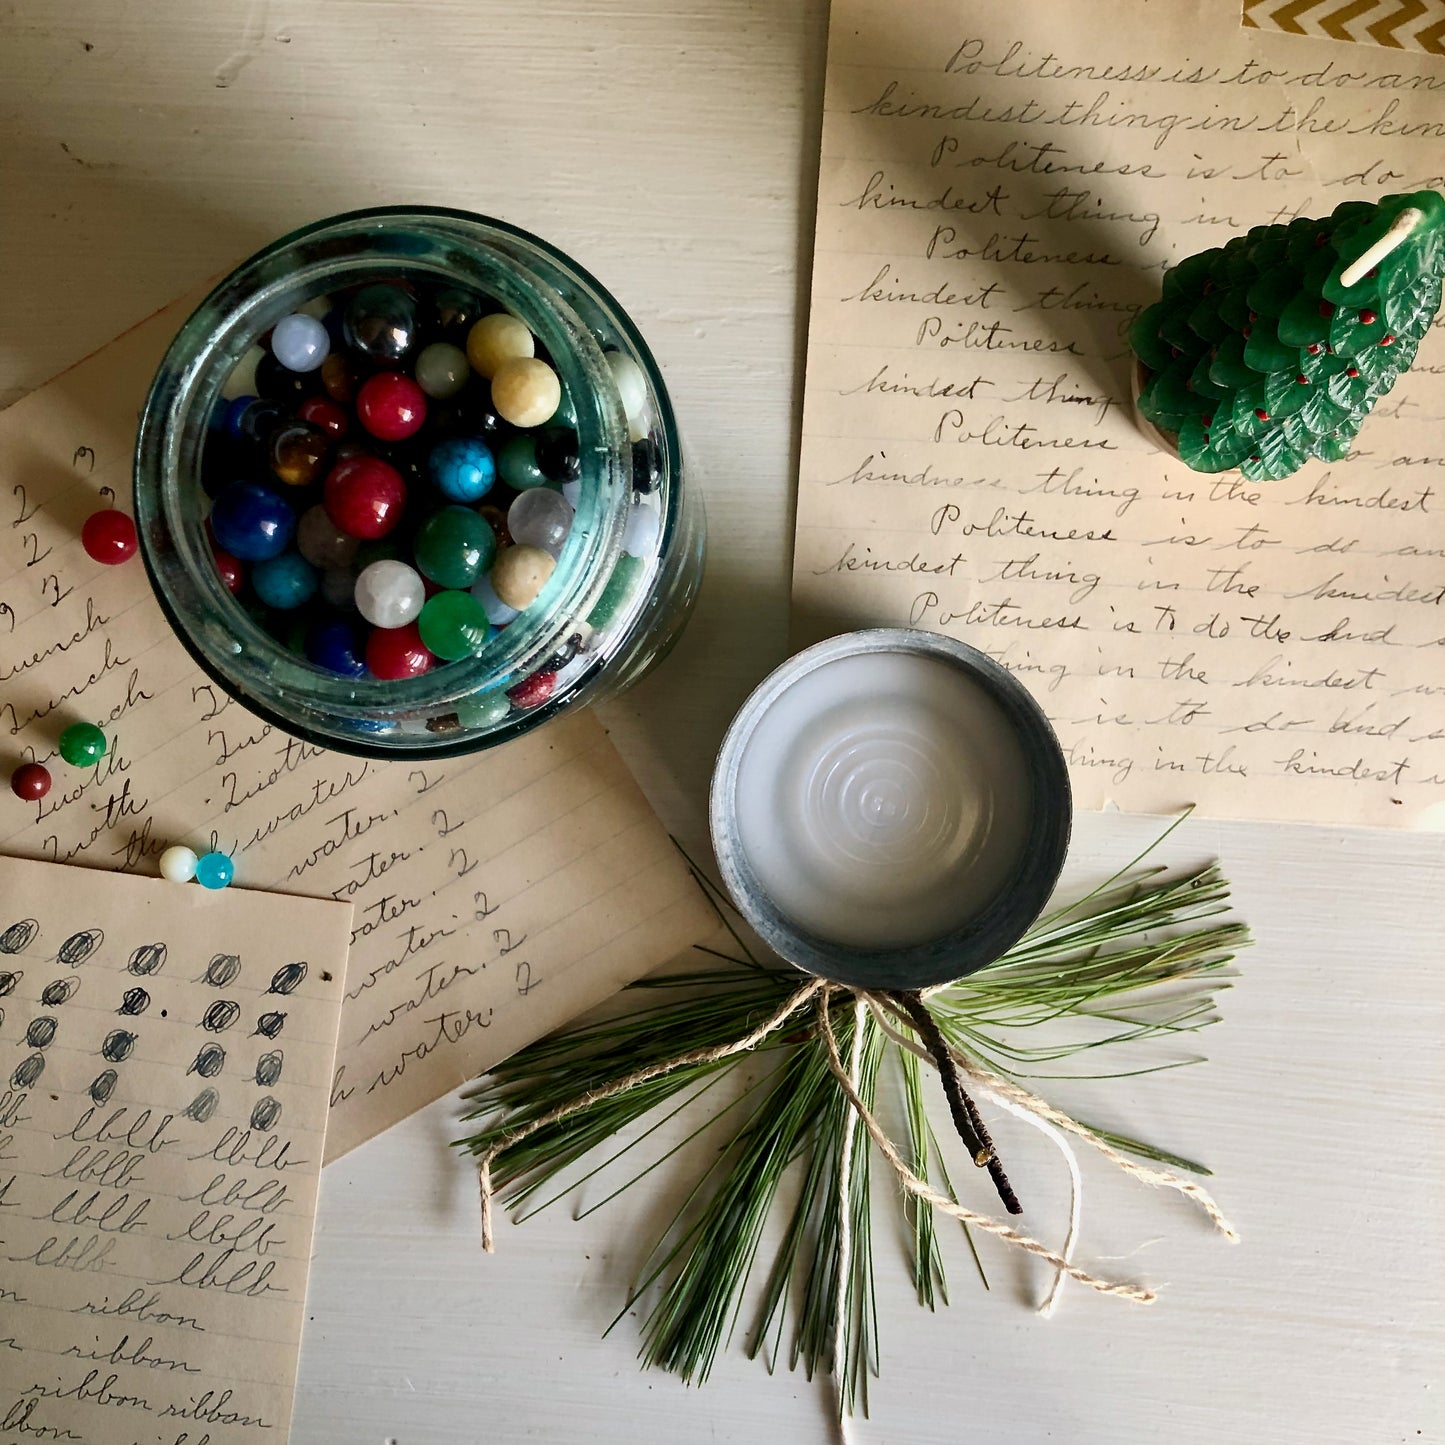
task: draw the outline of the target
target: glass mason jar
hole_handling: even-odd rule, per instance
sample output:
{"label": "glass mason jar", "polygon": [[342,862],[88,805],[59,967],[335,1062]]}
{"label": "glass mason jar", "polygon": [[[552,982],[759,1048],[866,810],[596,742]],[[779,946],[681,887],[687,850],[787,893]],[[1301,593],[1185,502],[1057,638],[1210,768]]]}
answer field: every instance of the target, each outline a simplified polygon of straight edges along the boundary
{"label": "glass mason jar", "polygon": [[[183,326],[160,364],[141,418],[135,461],[135,505],[142,552],[160,606],[197,663],[236,700],[277,727],[317,745],[377,757],[438,757],[499,745],[568,708],[609,698],[634,682],[664,656],[685,625],[702,575],[704,526],[700,499],[685,485],[674,414],[655,360],[630,318],[602,286],[567,256],[527,233],[495,220],[447,209],[387,207],[347,213],[300,229],[255,254],[218,285]],[[263,626],[224,585],[205,529],[210,500],[202,483],[202,455],[228,404],[223,394],[242,356],[280,319],[321,298],[374,282],[455,286],[491,299],[524,321],[551,358],[577,435],[580,466],[573,524],[541,595],[473,655],[405,680],[353,679],[322,669]],[[646,408],[624,408],[609,351],[632,359],[646,385]],[[546,673],[551,689],[523,686]]]}

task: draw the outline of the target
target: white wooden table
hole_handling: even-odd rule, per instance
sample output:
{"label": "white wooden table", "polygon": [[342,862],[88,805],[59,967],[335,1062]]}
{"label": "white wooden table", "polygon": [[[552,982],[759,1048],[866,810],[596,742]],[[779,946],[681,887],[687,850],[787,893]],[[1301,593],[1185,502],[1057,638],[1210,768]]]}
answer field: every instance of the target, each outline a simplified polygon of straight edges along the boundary
{"label": "white wooden table", "polygon": [[[6,300],[0,336],[0,401],[11,400],[181,291],[294,225],[348,207],[411,200],[497,213],[560,244],[611,286],[648,335],[669,379],[710,517],[709,575],[696,619],[673,659],[606,718],[669,827],[700,848],[706,777],[724,726],[746,691],[785,654],[791,494],[826,17],[826,0],[572,0],[232,0],[14,0],[0,8],[0,244]],[[993,1293],[979,1289],[959,1239],[948,1238],[953,1306],[934,1317],[918,1309],[888,1229],[878,1244],[883,1371],[857,1441],[1157,1442],[1426,1442],[1445,1438],[1441,1389],[1445,1148],[1441,1127],[1445,858],[1439,838],[1197,822],[1177,836],[1177,862],[1219,853],[1259,939],[1204,1046],[1211,1064],[1139,1080],[1072,1087],[1059,1102],[1209,1161],[1244,1244],[1225,1245],[1186,1206],[1090,1167],[1081,1260],[1162,1286],[1164,1299],[1150,1310],[1070,1291],[1049,1323],[1029,1311],[1041,1276],[985,1245]],[[636,1369],[633,1322],[599,1339],[670,1201],[665,1180],[576,1225],[567,1206],[501,1235],[497,1257],[480,1255],[474,1177],[449,1150],[456,1105],[444,1100],[326,1171],[295,1425],[296,1445],[547,1440],[805,1441],[831,1438],[828,1385],[765,1372],[732,1347],[703,1391]],[[1066,1196],[1048,1147],[1005,1130],[1011,1168],[1039,1232],[1057,1238]],[[1082,820],[1073,877],[1096,878],[1146,839],[1156,824],[1115,817]]]}

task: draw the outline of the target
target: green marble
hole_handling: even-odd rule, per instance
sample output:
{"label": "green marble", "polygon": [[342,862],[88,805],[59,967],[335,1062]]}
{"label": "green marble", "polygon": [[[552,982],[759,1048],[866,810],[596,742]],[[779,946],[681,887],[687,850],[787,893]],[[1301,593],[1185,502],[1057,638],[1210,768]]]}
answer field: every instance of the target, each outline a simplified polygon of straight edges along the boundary
{"label": "green marble", "polygon": [[58,749],[63,759],[72,766],[87,767],[99,763],[106,751],[106,739],[100,728],[92,724],[83,722],[70,725],[59,735]]}
{"label": "green marble", "polygon": [[479,654],[487,643],[492,628],[480,603],[467,591],[447,590],[436,594],[425,603],[418,619],[418,626],[422,642],[436,657],[445,661],[454,661]]}
{"label": "green marble", "polygon": [[595,629],[606,629],[621,615],[640,583],[645,567],[643,560],[624,552],[619,558],[597,603],[585,619]]}
{"label": "green marble", "polygon": [[529,433],[519,433],[503,444],[497,454],[498,470],[503,481],[515,490],[522,491],[546,485],[547,479],[536,462],[534,437]]}
{"label": "green marble", "polygon": [[415,565],[421,574],[443,588],[467,589],[490,567],[496,552],[496,536],[486,519],[470,508],[451,504],[433,513],[419,529],[414,544]]}

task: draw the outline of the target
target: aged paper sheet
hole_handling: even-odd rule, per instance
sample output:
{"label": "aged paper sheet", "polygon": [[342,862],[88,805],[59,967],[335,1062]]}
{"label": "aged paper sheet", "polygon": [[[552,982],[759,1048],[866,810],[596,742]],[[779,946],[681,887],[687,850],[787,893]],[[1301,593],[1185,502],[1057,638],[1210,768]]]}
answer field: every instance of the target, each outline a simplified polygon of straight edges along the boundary
{"label": "aged paper sheet", "polygon": [[1233,474],[1202,477],[1155,449],[1132,423],[1125,330],[1137,309],[1157,297],[1163,266],[1255,225],[1329,213],[1340,201],[1445,185],[1445,68],[1429,57],[1241,29],[1237,0],[1174,6],[1137,0],[1030,6],[833,0],[823,136],[794,581],[800,641],[857,625],[913,624],[951,633],[998,657],[1035,691],[1059,729],[1081,805],[1164,811],[1192,802],[1216,816],[1445,827],[1445,344],[1438,321],[1409,375],[1376,407],[1346,465],[1311,463],[1289,480],[1255,487]]}
{"label": "aged paper sheet", "polygon": [[[160,850],[174,842],[218,847],[235,857],[238,885],[345,900],[356,910],[326,1156],[344,1153],[710,933],[716,919],[598,722],[590,714],[564,718],[500,750],[449,763],[379,763],[323,751],[269,729],[205,678],[167,627],[138,559],[114,568],[94,564],[78,542],[83,520],[113,494],[128,509],[135,419],[156,362],[184,314],[173,307],[0,415],[0,773],[33,754],[52,765],[56,785],[43,801],[0,809],[0,851],[58,862],[153,873]],[[100,724],[113,746],[99,767],[81,774],[53,758],[58,733],[77,719]]]}
{"label": "aged paper sheet", "polygon": [[0,1441],[71,1440],[91,1445],[239,1444],[288,1438],[352,910],[337,903],[231,890],[223,893],[0,856]]}

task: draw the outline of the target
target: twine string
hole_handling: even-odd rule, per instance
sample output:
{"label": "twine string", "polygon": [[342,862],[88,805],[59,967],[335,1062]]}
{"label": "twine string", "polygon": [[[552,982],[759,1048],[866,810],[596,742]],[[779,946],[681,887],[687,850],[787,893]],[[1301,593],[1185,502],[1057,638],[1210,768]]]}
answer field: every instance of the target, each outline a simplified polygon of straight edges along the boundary
{"label": "twine string", "polygon": [[830,1068],[864,1127],[894,1171],[904,1189],[945,1214],[1050,1263],[1067,1276],[1100,1293],[1148,1305],[1157,1299],[1155,1292],[1144,1287],[1102,1279],[1089,1273],[1047,1246],[998,1219],[973,1211],[941,1193],[914,1174],[861,1098],[843,1065],[829,1016],[829,999],[838,986],[824,984],[817,996],[818,1031],[824,1043]]}
{"label": "twine string", "polygon": [[[950,1044],[949,1053],[959,1068],[976,1084],[991,1091],[1000,1100],[1010,1100],[1028,1112],[1085,1141],[1127,1175],[1151,1186],[1173,1190],[1194,1202],[1210,1220],[1218,1232],[1231,1242],[1238,1243],[1240,1236],[1207,1190],[1195,1182],[1131,1159],[1086,1126],[1018,1084],[993,1072]],[[874,1002],[892,1010],[891,1002],[886,995],[870,995]]]}
{"label": "twine string", "polygon": [[857,1081],[859,1062],[845,1068],[828,1014],[833,995],[852,992],[855,1012],[854,1051],[861,1061],[861,1010],[868,1007],[891,1040],[938,1065],[924,1048],[904,1036],[882,1016],[884,1008],[898,1017],[897,1007],[889,997],[847,990],[815,978],[791,994],[780,1008],[747,1034],[728,1044],[695,1050],[642,1068],[556,1107],[499,1136],[477,1157],[483,1249],[494,1253],[492,1165],[499,1155],[542,1129],[676,1069],[723,1060],[752,1049],[778,1031],[803,1006],[816,999],[817,1031],[826,1048],[829,1066],[849,1102],[854,1117],[845,1136],[840,1175],[839,1309],[835,1339],[835,1362],[845,1321],[845,1273],[853,1251],[848,1196],[851,1190],[851,1163],[857,1124],[861,1123],[894,1171],[904,1189],[941,1212],[1048,1262],[1056,1271],[1054,1286],[1041,1309],[1051,1309],[1065,1276],[1106,1295],[1152,1304],[1157,1295],[1144,1287],[1100,1279],[1072,1263],[1072,1251],[1078,1231],[1081,1185],[1071,1148],[1048,1125],[1083,1139],[1129,1176],[1156,1187],[1173,1189],[1194,1201],[1228,1240],[1240,1238],[1203,1186],[1130,1159],[1085,1126],[1022,1087],[997,1075],[949,1044],[949,1055],[957,1067],[1001,1106],[1050,1133],[1069,1164],[1073,1193],[1068,1234],[1062,1252],[1054,1251],[1002,1221],[967,1208],[937,1191],[913,1173],[860,1097]]}
{"label": "twine string", "polygon": [[[1043,1133],[1060,1152],[1069,1174],[1071,1188],[1068,1225],[1061,1256],[1071,1262],[1080,1231],[1083,1187],[1076,1154],[1066,1138],[1057,1128],[1018,1103],[1011,1102],[995,1092],[987,1085],[977,1085],[981,1095]],[[866,997],[868,1007],[881,1031],[897,1045],[936,1068],[936,1062],[929,1051],[895,1027],[873,996],[869,993]],[[1052,1315],[1067,1276],[1056,1268],[1050,1289],[1038,1307],[1038,1313],[1046,1318]]]}
{"label": "twine string", "polygon": [[492,1163],[499,1155],[542,1129],[583,1111],[595,1104],[680,1068],[719,1061],[751,1049],[780,1029],[787,1020],[825,987],[823,980],[815,979],[793,993],[780,1009],[747,1035],[729,1044],[695,1050],[645,1067],[554,1108],[497,1138],[477,1157],[481,1210],[482,1245],[485,1252],[494,1253],[492,1214],[494,1189],[491,1176]]}
{"label": "twine string", "polygon": [[[1221,1234],[1231,1242],[1239,1242],[1240,1236],[1207,1190],[1195,1182],[1133,1160],[1103,1139],[1095,1132],[1023,1087],[990,1071],[968,1055],[949,1044],[949,1051],[956,1064],[974,1084],[991,1092],[999,1103],[1009,1100],[1029,1113],[1086,1142],[1127,1175],[1153,1187],[1171,1189],[1190,1199],[1202,1210]],[[922,1052],[894,1028],[884,1025],[885,1031],[894,1041],[932,1062],[926,1051]],[[885,1008],[899,1016],[886,995],[869,994],[869,999],[876,1016]]]}

